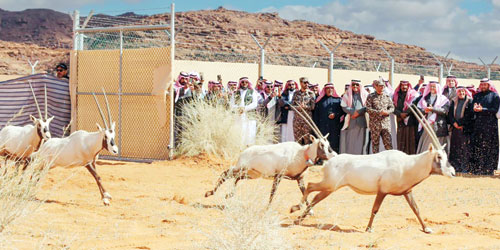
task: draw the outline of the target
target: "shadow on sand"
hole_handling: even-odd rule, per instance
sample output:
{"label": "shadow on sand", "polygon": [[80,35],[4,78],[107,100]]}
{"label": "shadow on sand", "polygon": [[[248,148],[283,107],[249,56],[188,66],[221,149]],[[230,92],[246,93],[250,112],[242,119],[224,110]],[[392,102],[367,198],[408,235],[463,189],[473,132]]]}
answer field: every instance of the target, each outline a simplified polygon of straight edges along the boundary
{"label": "shadow on sand", "polygon": [[306,227],[315,228],[320,230],[331,231],[346,233],[363,233],[363,232],[358,230],[352,229],[343,229],[338,226],[339,225],[327,224],[291,224],[283,223],[285,224],[281,224],[281,226],[287,228],[293,226],[299,226]]}
{"label": "shadow on sand", "polygon": [[202,204],[198,202],[194,203],[190,204],[192,205],[189,205],[195,208],[213,209],[216,209],[221,210],[221,211],[226,209],[226,206],[222,205],[212,205]]}

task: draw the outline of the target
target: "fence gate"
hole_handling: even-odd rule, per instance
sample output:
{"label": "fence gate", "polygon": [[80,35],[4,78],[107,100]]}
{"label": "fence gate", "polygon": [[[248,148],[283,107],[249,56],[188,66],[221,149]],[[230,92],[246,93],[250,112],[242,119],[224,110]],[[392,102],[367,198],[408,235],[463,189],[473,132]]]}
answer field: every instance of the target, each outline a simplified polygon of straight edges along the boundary
{"label": "fence gate", "polygon": [[115,132],[117,145],[119,149],[118,155],[112,155],[106,150],[102,151],[101,158],[118,160],[147,161],[168,159],[171,155],[173,109],[172,100],[172,76],[174,40],[169,38],[170,34],[167,29],[173,30],[173,26],[167,25],[119,26],[107,27],[81,28],[75,23],[75,49],[71,54],[71,78],[72,106],[73,130],[97,131],[96,123],[104,126],[92,94],[94,92],[107,118],[107,114],[105,100],[103,94],[103,88],[108,98],[112,119],[116,123]]}

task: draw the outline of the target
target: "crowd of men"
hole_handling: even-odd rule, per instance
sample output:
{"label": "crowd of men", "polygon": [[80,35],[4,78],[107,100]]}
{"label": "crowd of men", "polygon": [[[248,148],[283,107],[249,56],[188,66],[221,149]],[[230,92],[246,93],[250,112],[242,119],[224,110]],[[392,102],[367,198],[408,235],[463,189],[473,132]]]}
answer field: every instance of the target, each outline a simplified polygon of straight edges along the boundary
{"label": "crowd of men", "polygon": [[340,153],[359,154],[377,153],[382,150],[397,149],[409,154],[418,154],[428,150],[432,140],[409,109],[414,104],[426,117],[442,145],[446,144],[450,164],[454,166],[457,172],[485,175],[492,175],[497,168],[499,155],[499,140],[498,125],[500,97],[489,79],[481,79],[479,88],[459,86],[455,76],[449,75],[444,86],[435,81],[425,83],[422,75],[415,87],[408,81],[402,80],[395,89],[383,78],[375,80],[371,84],[362,86],[360,80],[353,80],[345,86],[344,93],[339,97],[333,83],[328,83],[320,90],[319,85],[310,83],[306,77],[300,77],[299,83],[291,79],[284,83],[277,80],[273,82],[260,78],[254,88],[248,77],[241,77],[238,82],[230,81],[224,87],[220,78],[216,81],[208,81],[208,91],[203,90],[204,77],[196,72],[181,72],[174,85],[175,91],[175,112],[177,116],[182,115],[182,106],[194,99],[214,101],[224,103],[230,108],[240,113],[244,134],[244,142],[248,145],[254,144],[256,132],[256,121],[246,116],[250,112],[254,112],[267,118],[279,125],[275,132],[279,142],[294,141],[307,145],[312,130],[300,116],[295,114],[291,106],[304,111],[311,116],[319,129],[324,135],[329,134],[328,139],[333,150]]}

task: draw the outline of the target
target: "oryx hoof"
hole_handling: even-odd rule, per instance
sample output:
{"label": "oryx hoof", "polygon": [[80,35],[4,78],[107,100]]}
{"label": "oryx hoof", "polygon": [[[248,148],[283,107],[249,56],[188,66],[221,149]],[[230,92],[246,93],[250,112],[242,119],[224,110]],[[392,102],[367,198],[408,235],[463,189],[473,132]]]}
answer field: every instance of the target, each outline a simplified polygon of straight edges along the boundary
{"label": "oryx hoof", "polygon": [[208,197],[213,195],[214,193],[214,191],[208,191],[205,193],[205,197]]}
{"label": "oryx hoof", "polygon": [[233,197],[234,195],[234,193],[228,193],[230,194],[226,194],[225,199],[228,199]]}
{"label": "oryx hoof", "polygon": [[109,206],[110,204],[110,199],[108,198],[103,198],[102,200],[105,206]]}
{"label": "oryx hoof", "polygon": [[108,198],[106,199],[112,200],[112,196],[107,192],[104,192],[103,194],[103,198]]}
{"label": "oryx hoof", "polygon": [[291,207],[290,212],[291,213],[293,213],[299,210],[300,210],[300,205],[295,205]]}
{"label": "oryx hoof", "polygon": [[434,233],[433,232],[433,230],[431,228],[425,227],[423,231],[428,234]]}
{"label": "oryx hoof", "polygon": [[365,231],[369,233],[372,233],[373,231],[374,230],[370,227],[367,227]]}
{"label": "oryx hoof", "polygon": [[307,213],[309,214],[307,215],[314,216],[314,213],[312,209]]}

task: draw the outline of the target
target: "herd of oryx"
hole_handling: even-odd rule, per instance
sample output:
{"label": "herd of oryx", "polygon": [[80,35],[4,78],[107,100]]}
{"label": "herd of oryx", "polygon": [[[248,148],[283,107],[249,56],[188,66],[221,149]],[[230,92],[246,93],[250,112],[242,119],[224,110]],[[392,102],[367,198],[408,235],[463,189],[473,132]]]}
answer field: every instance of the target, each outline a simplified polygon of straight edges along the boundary
{"label": "herd of oryx", "polygon": [[103,89],[105,99],[108,113],[109,123],[107,122],[96,96],[93,94],[96,103],[105,126],[104,130],[98,123],[98,132],[89,132],[81,130],[76,131],[67,137],[61,138],[51,138],[49,127],[51,121],[54,117],[48,118],[47,110],[47,93],[45,85],[45,116],[42,116],[39,105],[31,84],[29,84],[38,112],[39,118],[36,118],[30,115],[33,125],[17,126],[7,125],[0,132],[0,156],[5,156],[5,167],[8,161],[13,159],[26,165],[34,159],[36,159],[42,163],[44,167],[52,168],[57,166],[70,167],[85,166],[94,177],[101,193],[103,203],[108,206],[112,196],[105,190],[101,183],[101,177],[97,174],[95,163],[101,151],[105,149],[114,154],[118,154],[118,148],[115,143],[115,122],[112,122],[111,113],[107,97]]}
{"label": "herd of oryx", "polygon": [[[295,142],[286,142],[274,145],[258,146],[251,146],[242,152],[236,165],[223,172],[213,190],[206,192],[205,197],[213,195],[221,184],[228,178],[235,178],[234,186],[242,179],[253,179],[262,176],[273,176],[274,180],[269,201],[270,204],[281,178],[296,180],[303,195],[301,204],[293,206],[290,211],[292,213],[302,208],[305,202],[306,209],[296,222],[300,223],[311,211],[312,207],[338,189],[347,186],[359,194],[376,195],[371,215],[366,231],[371,231],[373,220],[382,202],[386,195],[403,195],[418,219],[425,233],[432,233],[431,229],[426,226],[421,218],[416,204],[412,194],[412,188],[424,180],[432,174],[439,174],[451,177],[455,175],[455,170],[449,163],[444,147],[439,142],[431,126],[420,111],[415,106],[410,108],[431,138],[432,142],[427,151],[417,155],[408,155],[403,152],[395,150],[390,150],[375,154],[363,155],[338,154],[330,148],[327,136],[323,136],[312,120],[303,109],[299,110],[292,105],[292,109],[304,119],[318,137],[318,138],[311,137],[312,143],[302,146]],[[309,183],[305,189],[303,181],[303,175],[309,166],[319,164],[323,160],[327,160],[323,168],[323,181],[316,183]],[[319,192],[309,204],[307,199],[311,192]]]}
{"label": "herd of oryx", "polygon": [[[237,164],[222,173],[214,189],[205,193],[205,197],[213,195],[222,183],[231,178],[235,178],[234,185],[243,179],[254,179],[263,176],[274,177],[269,203],[271,203],[278,185],[282,179],[296,180],[303,195],[300,204],[292,207],[290,212],[294,212],[306,206],[304,211],[297,221],[302,221],[312,210],[315,205],[335,191],[346,185],[359,194],[377,195],[366,231],[371,231],[373,220],[386,195],[403,195],[418,219],[424,232],[431,233],[431,229],[424,224],[412,195],[412,188],[434,173],[452,177],[455,173],[454,168],[450,165],[444,148],[439,142],[433,129],[420,110],[412,106],[410,108],[426,131],[432,137],[432,143],[427,151],[416,155],[408,155],[398,150],[389,150],[377,154],[365,155],[338,154],[332,150],[326,136],[322,135],[306,112],[293,107],[295,113],[301,116],[318,136],[318,138],[311,137],[312,143],[303,146],[295,142],[287,142],[270,145],[255,145],[244,150],[239,157]],[[115,143],[115,124],[112,120],[108,99],[103,88],[103,93],[106,104],[108,121],[94,93],[93,96],[104,124],[104,129],[97,123],[98,131],[90,132],[79,130],[64,138],[51,138],[49,127],[52,117],[48,118],[47,109],[47,92],[45,87],[45,115],[43,117],[31,84],[29,83],[39,117],[30,116],[33,124],[22,126],[5,126],[0,132],[0,155],[5,157],[5,167],[8,160],[15,160],[26,165],[34,159],[41,161],[44,167],[50,168],[59,166],[68,167],[85,166],[95,179],[99,188],[104,205],[110,205],[111,196],[103,187],[95,165],[100,152],[104,149],[113,154],[118,154],[118,149]],[[303,177],[309,166],[322,164],[324,160],[323,181],[316,183],[310,183],[305,187]],[[307,198],[311,192],[319,192],[310,203]]]}

